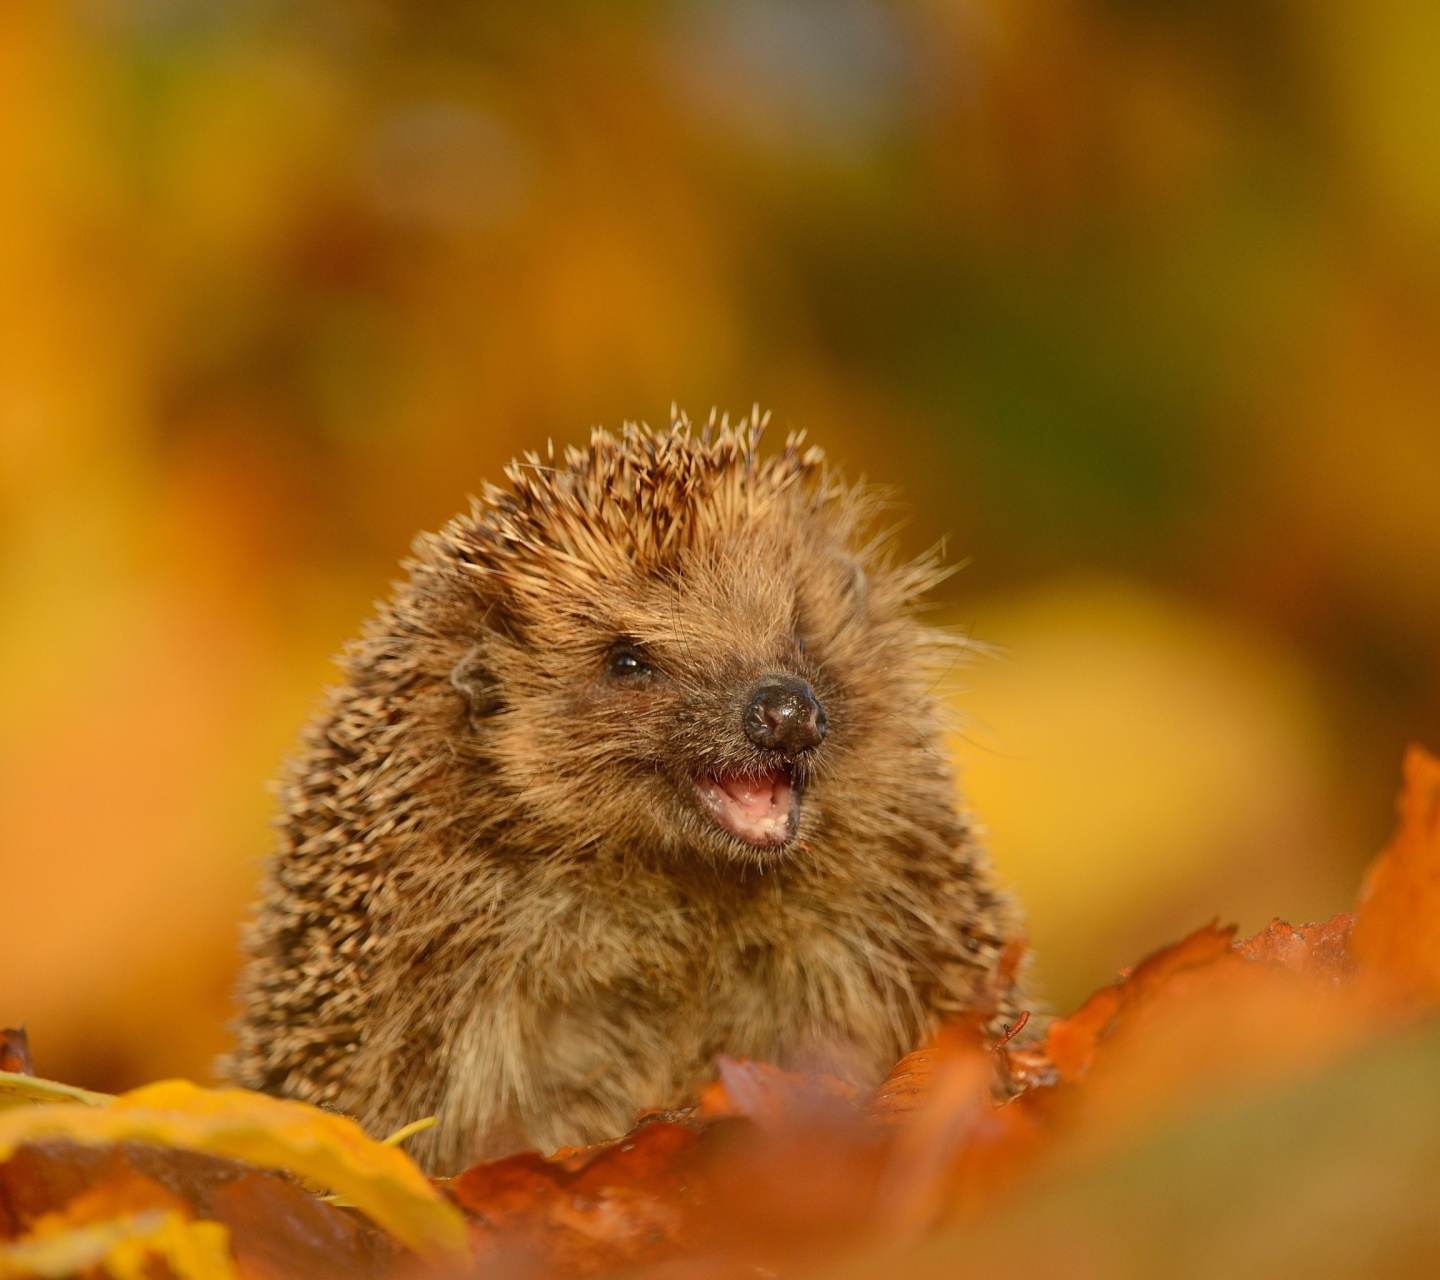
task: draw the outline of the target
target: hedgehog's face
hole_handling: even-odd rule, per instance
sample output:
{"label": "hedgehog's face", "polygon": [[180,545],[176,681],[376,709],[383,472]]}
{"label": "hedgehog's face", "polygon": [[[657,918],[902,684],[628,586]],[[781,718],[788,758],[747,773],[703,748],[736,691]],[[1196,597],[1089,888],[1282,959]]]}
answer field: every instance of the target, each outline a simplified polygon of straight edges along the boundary
{"label": "hedgehog's face", "polygon": [[[738,758],[732,751],[716,758],[704,750],[680,751],[682,792],[688,784],[700,811],[737,842],[759,851],[782,849],[794,839],[798,829],[808,756],[820,746],[828,731],[828,716],[811,685],[801,675],[771,671],[745,681],[722,700],[717,724],[708,716],[682,711],[676,720],[693,734],[696,721],[710,721],[715,745],[738,739],[737,724],[749,745]],[[642,699],[667,677],[649,650],[627,636],[613,641],[604,664],[604,680],[618,693]]]}
{"label": "hedgehog's face", "polygon": [[513,611],[520,625],[487,645],[493,707],[484,727],[491,759],[534,831],[547,827],[555,847],[619,846],[736,861],[763,861],[809,843],[838,825],[881,828],[915,778],[913,759],[926,716],[916,710],[915,628],[890,601],[879,600],[855,559],[822,529],[807,526],[795,534],[761,528],[678,559],[661,572],[631,570],[583,588],[563,585]]}

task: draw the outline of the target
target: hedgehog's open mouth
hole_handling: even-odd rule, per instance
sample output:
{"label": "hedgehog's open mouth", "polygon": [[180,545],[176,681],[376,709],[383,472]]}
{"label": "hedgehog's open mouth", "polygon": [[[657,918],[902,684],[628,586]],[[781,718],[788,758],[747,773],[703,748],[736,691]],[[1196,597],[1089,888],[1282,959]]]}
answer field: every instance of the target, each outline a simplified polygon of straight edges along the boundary
{"label": "hedgehog's open mouth", "polygon": [[705,774],[696,779],[696,789],[703,805],[719,826],[745,843],[762,848],[779,848],[788,843],[795,833],[799,814],[799,791],[788,769],[778,768],[758,774]]}

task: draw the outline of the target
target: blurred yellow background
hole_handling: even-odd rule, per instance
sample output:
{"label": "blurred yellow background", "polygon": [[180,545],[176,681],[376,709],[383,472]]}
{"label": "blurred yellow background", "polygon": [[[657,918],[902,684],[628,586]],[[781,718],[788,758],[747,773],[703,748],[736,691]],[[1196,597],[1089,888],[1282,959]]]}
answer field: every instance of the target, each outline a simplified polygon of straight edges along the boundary
{"label": "blurred yellow background", "polygon": [[911,551],[942,537],[967,566],[946,588],[943,617],[996,648],[964,673],[957,751],[999,865],[1027,903],[1046,997],[1063,1010],[1144,951],[1217,914],[1251,928],[1340,910],[1388,827],[1403,742],[1440,737],[1440,9],[1424,0],[750,0],[521,5],[391,0],[10,0],[0,14],[0,1024],[28,1023],[41,1073],[104,1089],[175,1073],[203,1078],[222,1045],[239,922],[269,841],[265,787],[330,669],[417,530],[437,525],[518,449],[583,439],[591,424],[763,404],[846,466],[904,490]]}

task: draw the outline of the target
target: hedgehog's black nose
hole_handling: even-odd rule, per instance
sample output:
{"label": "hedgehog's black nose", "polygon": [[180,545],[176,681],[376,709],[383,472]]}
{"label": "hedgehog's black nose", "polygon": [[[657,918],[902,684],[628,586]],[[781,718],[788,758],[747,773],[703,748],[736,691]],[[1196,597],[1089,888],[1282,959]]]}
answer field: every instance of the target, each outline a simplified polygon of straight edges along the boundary
{"label": "hedgehog's black nose", "polygon": [[827,729],[826,714],[806,681],[791,676],[771,675],[762,678],[745,709],[743,723],[748,738],[758,746],[778,751],[792,758],[816,746],[824,739]]}

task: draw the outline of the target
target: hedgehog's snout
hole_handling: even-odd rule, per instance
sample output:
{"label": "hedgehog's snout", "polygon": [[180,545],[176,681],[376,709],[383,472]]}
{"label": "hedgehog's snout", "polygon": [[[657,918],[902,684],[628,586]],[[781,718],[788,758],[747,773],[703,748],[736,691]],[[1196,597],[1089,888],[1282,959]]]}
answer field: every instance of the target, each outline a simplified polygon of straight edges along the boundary
{"label": "hedgehog's snout", "polygon": [[781,753],[789,759],[818,746],[827,735],[826,713],[808,683],[795,676],[772,674],[763,677],[753,692],[743,712],[743,724],[746,735],[756,746]]}

